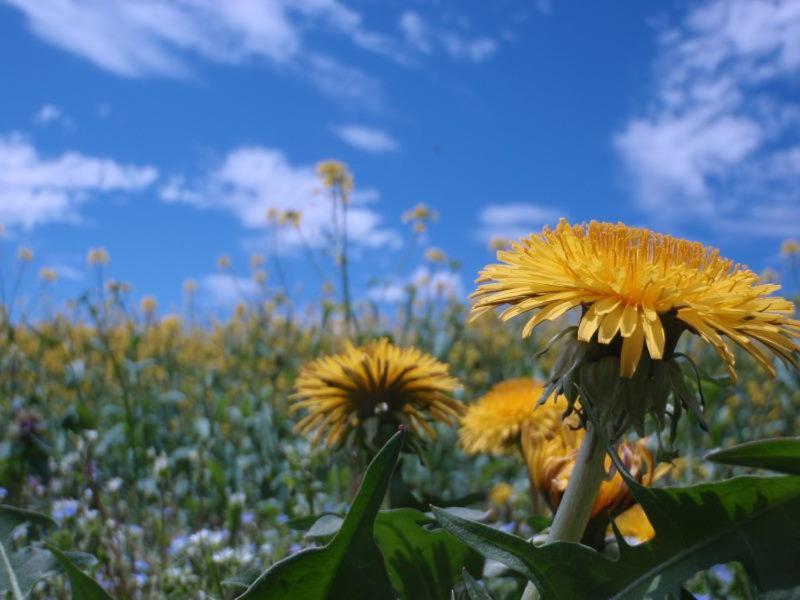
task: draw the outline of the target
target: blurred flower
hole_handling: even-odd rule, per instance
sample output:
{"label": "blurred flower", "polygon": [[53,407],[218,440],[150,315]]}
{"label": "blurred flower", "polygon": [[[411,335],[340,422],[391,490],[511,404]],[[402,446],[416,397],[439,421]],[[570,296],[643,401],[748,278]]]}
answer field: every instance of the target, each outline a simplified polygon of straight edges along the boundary
{"label": "blurred flower", "polygon": [[800,240],[796,239],[786,239],[781,245],[781,254],[788,257],[800,255]]}
{"label": "blurred flower", "polygon": [[792,353],[800,348],[791,338],[800,335],[800,322],[792,319],[793,304],[779,297],[768,297],[780,286],[760,284],[756,274],[719,256],[718,251],[696,243],[621,224],[592,222],[587,225],[571,225],[563,219],[555,230],[547,228],[513,245],[511,250],[497,253],[502,264],[488,266],[480,273],[480,286],[474,294],[473,318],[502,305],[511,305],[499,316],[504,320],[534,310],[538,311],[524,326],[523,337],[544,321],[556,319],[571,309],[582,306],[584,311],[577,334],[580,342],[590,342],[595,336],[599,344],[608,345],[620,338],[620,375],[628,379],[634,375],[645,345],[651,359],[669,358],[681,333],[687,329],[713,345],[735,380],[734,355],[721,336],[726,335],[755,358],[768,372],[775,374],[767,352],[773,353],[791,364],[795,363]]}
{"label": "blurred flower", "polygon": [[441,249],[437,248],[428,248],[425,253],[425,259],[430,262],[435,263],[440,263],[446,261],[446,255]]}
{"label": "blurred flower", "polygon": [[141,310],[145,315],[149,316],[155,313],[157,306],[157,299],[153,296],[146,296],[141,299]]}
{"label": "blurred flower", "polygon": [[305,408],[309,413],[295,426],[295,430],[304,434],[314,433],[311,441],[318,442],[324,435],[327,445],[337,446],[347,434],[372,419],[379,425],[384,422],[394,430],[398,424],[405,424],[418,433],[423,431],[433,438],[436,432],[427,421],[428,417],[447,423],[453,423],[462,412],[463,406],[450,396],[459,384],[450,374],[447,365],[413,347],[399,348],[384,338],[358,348],[348,343],[343,353],[314,360],[303,367],[297,379],[292,413]]}
{"label": "blurred flower", "polygon": [[267,275],[266,271],[262,269],[257,269],[253,274],[253,278],[256,283],[260,285],[264,285],[267,280]]}
{"label": "blurred flower", "polygon": [[299,229],[302,215],[301,211],[294,210],[287,210],[282,213],[279,221],[281,225],[287,224]]}
{"label": "blurred flower", "polygon": [[775,284],[779,282],[780,276],[778,272],[774,269],[770,268],[765,268],[761,273],[759,277],[760,282],[764,284]]}
{"label": "blurred flower", "polygon": [[39,275],[41,280],[48,283],[54,283],[57,279],[57,274],[55,270],[51,268],[45,268],[40,269]]}
{"label": "blurred flower", "polygon": [[414,233],[419,234],[423,233],[427,227],[427,223],[438,220],[438,214],[423,203],[420,203],[411,209],[406,211],[402,215],[402,221],[405,222],[411,223]]}
{"label": "blurred flower", "polygon": [[218,268],[223,271],[228,270],[231,266],[231,258],[227,255],[222,255],[217,258],[216,264]]}
{"label": "blurred flower", "polygon": [[101,247],[90,248],[87,254],[87,261],[89,265],[94,266],[99,266],[108,264],[110,262],[110,258],[108,253],[105,248]]}
{"label": "blurred flower", "polygon": [[505,506],[511,499],[513,497],[514,491],[513,487],[509,484],[505,482],[502,482],[494,485],[489,494],[489,499],[492,504],[499,507]]}
{"label": "blurred flower", "polygon": [[71,499],[54,500],[51,515],[56,521],[62,522],[68,519],[75,517],[81,504],[77,500]]}
{"label": "blurred flower", "polygon": [[183,292],[189,295],[193,295],[197,290],[197,283],[194,279],[188,278],[183,283]]}
{"label": "blurred flower", "polygon": [[258,253],[253,253],[250,258],[250,265],[252,269],[257,269],[261,267],[264,263],[264,256]]}
{"label": "blurred flower", "polygon": [[33,260],[34,256],[33,252],[30,248],[26,247],[20,247],[17,254],[18,259],[22,262],[30,262]]}
{"label": "blurred flower", "polygon": [[317,164],[317,173],[326,188],[331,188],[338,187],[344,192],[349,192],[353,187],[353,178],[346,165],[340,161],[332,160],[326,160]]}
{"label": "blurred flower", "polygon": [[496,252],[510,249],[511,241],[505,238],[494,236],[489,242],[488,246],[490,251]]}
{"label": "blurred flower", "polygon": [[562,416],[568,406],[564,397],[550,398],[544,403],[536,406],[544,391],[544,386],[533,378],[516,378],[496,384],[477,402],[469,406],[461,421],[459,436],[461,444],[468,454],[483,453],[512,453],[520,450],[523,437],[529,435],[535,438],[552,438],[562,426]]}

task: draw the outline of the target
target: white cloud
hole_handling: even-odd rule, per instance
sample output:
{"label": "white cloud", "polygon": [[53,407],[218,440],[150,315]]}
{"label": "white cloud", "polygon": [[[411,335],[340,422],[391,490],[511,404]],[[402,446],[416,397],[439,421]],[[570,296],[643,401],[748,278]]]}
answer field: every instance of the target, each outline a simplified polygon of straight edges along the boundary
{"label": "white cloud", "polygon": [[243,301],[251,300],[258,294],[258,284],[251,279],[240,277],[227,273],[216,273],[207,275],[201,279],[200,286],[203,293],[198,297],[209,300],[209,304],[219,307],[230,308]]}
{"label": "white cloud", "polygon": [[[311,245],[318,246],[326,243],[332,227],[331,197],[321,191],[319,181],[312,165],[293,166],[280,150],[258,146],[234,149],[207,175],[192,182],[180,177],[172,177],[161,189],[161,198],[168,202],[185,202],[201,208],[223,210],[232,214],[248,229],[259,230],[265,227],[267,209],[272,208],[279,210],[299,210],[302,214],[302,233]],[[375,190],[366,189],[353,195],[348,212],[348,233],[354,247],[397,247],[400,243],[399,235],[383,226],[381,215],[367,206],[378,196]],[[293,229],[285,229],[280,232],[283,247],[296,247],[304,240]]]}
{"label": "white cloud", "polygon": [[458,272],[441,270],[432,270],[426,266],[419,266],[406,278],[400,282],[396,281],[381,285],[377,285],[369,290],[369,298],[377,302],[397,303],[407,299],[409,286],[416,288],[416,299],[427,300],[438,298],[445,299],[457,298],[463,299],[465,294],[462,278]]}
{"label": "white cloud", "polygon": [[[658,82],[651,107],[643,115],[633,118],[614,136],[614,145],[628,169],[639,206],[656,219],[677,220],[714,216],[708,224],[721,230],[754,235],[785,235],[787,216],[800,213],[800,160],[796,160],[785,142],[800,135],[800,107],[796,102],[800,69],[800,4],[791,1],[757,2],[746,0],[711,0],[694,7],[677,26],[662,33],[655,74]],[[747,221],[746,228],[737,224]]]}
{"label": "white cloud", "polygon": [[545,225],[555,225],[561,217],[566,216],[559,209],[555,208],[526,203],[510,203],[508,204],[492,204],[485,207],[480,213],[478,234],[480,239],[487,241],[494,239],[518,240],[540,230]]}
{"label": "white cloud", "polygon": [[65,128],[70,129],[74,126],[72,120],[57,106],[50,103],[46,103],[34,114],[34,122],[38,125],[44,126],[56,123],[60,124]]}
{"label": "white cloud", "polygon": [[378,154],[396,151],[398,149],[398,145],[391,135],[384,131],[379,129],[358,125],[351,124],[334,127],[333,131],[338,137],[351,146],[369,153]]}
{"label": "white cloud", "polygon": [[430,54],[437,47],[443,49],[452,59],[478,63],[486,60],[498,50],[499,46],[495,40],[487,36],[480,36],[470,37],[455,31],[433,26],[427,23],[420,14],[412,11],[406,11],[401,15],[398,25],[408,45],[419,53]]}
{"label": "white cloud", "polygon": [[[192,59],[200,58],[222,64],[240,64],[261,60],[275,67],[306,77],[327,93],[351,97],[350,81],[359,80],[361,94],[368,90],[373,93],[378,84],[359,70],[308,49],[302,38],[306,31],[318,29],[346,38],[362,49],[400,60],[400,53],[389,38],[365,28],[360,14],[336,0],[272,0],[264,2],[200,0],[188,1],[149,0],[145,2],[130,2],[123,0],[4,0],[24,13],[33,32],[50,43],[81,56],[103,69],[124,77],[164,76],[185,78],[193,73]],[[339,85],[331,85],[344,74],[348,78]],[[373,103],[378,100],[371,95],[365,99]]]}
{"label": "white cloud", "polygon": [[76,152],[67,152],[56,158],[42,158],[29,140],[17,133],[0,137],[0,223],[28,228],[47,222],[79,220],[77,206],[101,192],[129,192],[141,190],[153,183],[157,177],[157,170],[150,166],[123,165],[108,158],[86,156]]}

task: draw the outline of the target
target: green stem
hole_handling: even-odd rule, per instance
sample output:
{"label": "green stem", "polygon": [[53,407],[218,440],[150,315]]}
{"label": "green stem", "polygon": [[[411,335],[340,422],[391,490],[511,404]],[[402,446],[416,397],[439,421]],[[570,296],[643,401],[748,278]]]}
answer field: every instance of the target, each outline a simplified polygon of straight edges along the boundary
{"label": "green stem", "polygon": [[[582,443],[566,490],[555,516],[548,538],[548,543],[557,541],[580,542],[589,520],[592,508],[605,475],[605,453],[600,446],[591,423],[587,423],[585,436]],[[522,600],[533,600],[539,597],[535,586],[529,582],[522,596]]]}

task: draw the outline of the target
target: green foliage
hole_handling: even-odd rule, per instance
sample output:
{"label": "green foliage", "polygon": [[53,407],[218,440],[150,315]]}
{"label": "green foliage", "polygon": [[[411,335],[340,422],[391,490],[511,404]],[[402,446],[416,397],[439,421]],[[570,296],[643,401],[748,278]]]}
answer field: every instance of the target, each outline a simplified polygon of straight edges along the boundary
{"label": "green foliage", "polygon": [[771,440],[758,440],[741,444],[733,447],[712,452],[706,455],[705,459],[719,463],[764,469],[795,475],[800,475],[800,438],[784,438]]}
{"label": "green foliage", "polygon": [[[76,571],[74,560],[88,565],[94,561],[93,557],[80,553],[72,553],[68,555],[51,546],[43,548],[34,545],[15,550],[12,535],[14,530],[25,524],[42,528],[48,528],[56,524],[48,517],[39,513],[0,504],[0,593],[10,593],[13,600],[21,600],[27,597],[37,582],[67,569],[71,580],[73,576],[67,568],[66,562]],[[91,600],[91,596],[75,596]],[[90,580],[87,575],[81,574],[84,578]],[[102,598],[108,596],[96,596]]]}
{"label": "green foliage", "polygon": [[263,600],[283,598],[306,598],[310,600],[330,598],[369,599],[394,598],[394,592],[382,558],[373,536],[373,526],[392,474],[397,464],[405,432],[399,431],[370,462],[351,508],[333,539],[324,547],[307,549],[277,563],[260,576],[239,598],[243,600]]}
{"label": "green foliage", "polygon": [[[748,476],[685,487],[646,488],[627,477],[627,483],[654,527],[655,537],[645,544],[630,546],[618,534],[619,558],[613,559],[582,545],[560,542],[535,547],[522,539],[436,509],[435,514],[446,529],[485,556],[499,561],[533,581],[544,599],[571,597],[622,598],[663,597],[668,593],[680,594],[681,585],[693,574],[716,564],[739,561],[760,591],[782,590],[800,584],[800,547],[797,543],[800,529],[796,516],[800,511],[800,476],[758,477]],[[764,442],[763,453],[770,455],[769,444],[782,445],[780,441]]]}
{"label": "green foliage", "polygon": [[70,580],[72,596],[83,600],[110,600],[111,596],[93,579],[80,570],[67,554],[50,544],[45,544],[45,546],[53,555],[57,560]]}

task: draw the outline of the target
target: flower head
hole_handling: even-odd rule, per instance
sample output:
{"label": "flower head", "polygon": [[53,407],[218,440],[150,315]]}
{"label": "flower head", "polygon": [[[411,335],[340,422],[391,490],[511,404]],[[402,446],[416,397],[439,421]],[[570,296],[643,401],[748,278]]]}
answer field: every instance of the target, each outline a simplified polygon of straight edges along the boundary
{"label": "flower head", "polygon": [[87,261],[89,265],[94,266],[96,265],[99,266],[107,264],[110,260],[109,255],[106,249],[101,247],[90,248],[87,254]]}
{"label": "flower head", "polygon": [[[403,348],[394,345],[384,338],[359,347],[348,344],[343,353],[314,360],[303,367],[297,379],[292,412],[304,409],[309,413],[297,423],[295,430],[306,435],[313,432],[312,441],[316,442],[324,438],[327,445],[336,446],[351,432],[359,429],[375,431],[386,425],[392,433],[398,424],[406,424],[417,433],[424,432],[434,438],[435,431],[427,420],[430,418],[448,423],[455,422],[462,412],[462,405],[450,396],[459,383],[450,375],[447,365],[413,347]],[[366,425],[371,421],[376,427]]]}
{"label": "flower head", "polygon": [[317,164],[317,173],[326,188],[331,188],[338,187],[344,192],[349,192],[353,187],[353,179],[352,175],[345,164],[339,161],[333,160],[326,160]]}
{"label": "flower head", "polygon": [[593,222],[572,226],[563,219],[555,229],[548,228],[497,254],[502,264],[490,265],[482,271],[473,309],[474,317],[499,306],[509,305],[500,315],[503,320],[535,310],[522,331],[526,337],[541,322],[555,319],[580,306],[583,310],[577,335],[581,343],[596,340],[599,345],[618,345],[620,376],[633,377],[645,348],[653,360],[668,359],[679,336],[685,329],[697,334],[707,343],[712,344],[735,380],[734,356],[724,336],[748,352],[769,372],[775,374],[769,353],[796,365],[793,355],[800,347],[791,339],[800,335],[800,322],[791,318],[795,309],[790,301],[769,295],[780,286],[761,283],[757,274],[720,256],[718,252],[701,244],[619,224]]}
{"label": "flower head", "polygon": [[531,378],[518,378],[501,382],[490,389],[488,393],[477,402],[468,407],[466,414],[462,417],[459,435],[461,444],[469,454],[489,452],[494,453],[512,453],[518,450],[524,438],[542,439],[552,437],[562,427],[562,414],[569,408],[566,400],[560,396],[536,406],[544,390],[543,384]]}
{"label": "flower head", "polygon": [[153,296],[146,296],[141,299],[141,308],[142,312],[146,315],[152,315],[156,311],[157,305],[157,299]]}
{"label": "flower head", "polygon": [[790,257],[800,255],[800,240],[796,239],[787,239],[782,242],[781,247],[781,255]]}
{"label": "flower head", "polygon": [[[564,426],[559,434],[548,440],[530,447],[526,452],[528,467],[534,487],[543,495],[551,509],[555,513],[565,492],[576,461],[578,450],[585,434],[584,430]],[[628,472],[642,485],[649,486],[664,470],[656,471],[652,454],[647,449],[643,440],[634,443],[626,442],[620,443],[619,455]],[[613,475],[602,483],[591,512],[591,517],[625,509],[634,503],[633,497],[619,472],[614,470]],[[606,471],[610,470],[612,466],[611,458],[606,456]]]}
{"label": "flower head", "polygon": [[39,273],[40,279],[44,282],[48,283],[52,283],[56,281],[58,277],[57,273],[53,268],[43,267]]}
{"label": "flower head", "polygon": [[26,247],[21,247],[18,251],[17,256],[19,261],[24,262],[31,262],[34,256],[33,252],[30,248]]}

